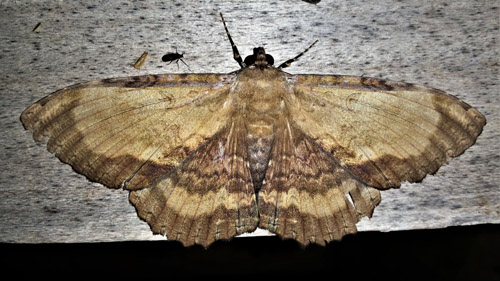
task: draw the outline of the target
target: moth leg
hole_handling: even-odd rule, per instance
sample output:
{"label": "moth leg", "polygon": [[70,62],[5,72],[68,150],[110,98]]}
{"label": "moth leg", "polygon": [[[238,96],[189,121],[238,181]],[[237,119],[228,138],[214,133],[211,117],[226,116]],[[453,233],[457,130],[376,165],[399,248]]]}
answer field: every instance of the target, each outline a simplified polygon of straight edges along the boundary
{"label": "moth leg", "polygon": [[299,58],[303,55],[310,49],[319,41],[317,39],[315,42],[311,44],[308,48],[295,57],[286,61],[280,65],[279,66],[278,68],[284,68],[288,67]]}
{"label": "moth leg", "polygon": [[241,68],[244,68],[245,66],[237,48],[232,39],[230,35],[222,14],[221,12],[220,14],[221,18],[224,25],[225,30],[232,47],[233,52],[233,56],[236,61],[237,61]]}

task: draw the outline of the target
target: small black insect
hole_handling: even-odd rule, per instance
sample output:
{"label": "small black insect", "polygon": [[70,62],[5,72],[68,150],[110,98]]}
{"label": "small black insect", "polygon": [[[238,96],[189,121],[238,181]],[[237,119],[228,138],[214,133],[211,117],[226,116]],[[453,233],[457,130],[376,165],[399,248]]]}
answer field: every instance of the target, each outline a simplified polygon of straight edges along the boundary
{"label": "small black insect", "polygon": [[168,64],[172,63],[174,60],[179,68],[178,62],[179,60],[187,66],[189,70],[189,66],[184,62],[183,57],[183,53],[178,53],[176,48],[176,52],[174,53],[168,53],[163,56],[162,59],[163,62],[169,62]]}

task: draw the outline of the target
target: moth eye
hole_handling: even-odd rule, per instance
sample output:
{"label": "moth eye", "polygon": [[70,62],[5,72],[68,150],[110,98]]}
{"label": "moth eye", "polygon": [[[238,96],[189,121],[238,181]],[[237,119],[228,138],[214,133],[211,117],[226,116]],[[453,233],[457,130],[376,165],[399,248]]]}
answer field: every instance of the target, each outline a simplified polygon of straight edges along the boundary
{"label": "moth eye", "polygon": [[255,55],[249,55],[251,56],[247,56],[244,61],[244,63],[248,66],[255,64]]}
{"label": "moth eye", "polygon": [[274,59],[271,55],[267,54],[266,55],[266,60],[269,65],[273,65],[274,63]]}

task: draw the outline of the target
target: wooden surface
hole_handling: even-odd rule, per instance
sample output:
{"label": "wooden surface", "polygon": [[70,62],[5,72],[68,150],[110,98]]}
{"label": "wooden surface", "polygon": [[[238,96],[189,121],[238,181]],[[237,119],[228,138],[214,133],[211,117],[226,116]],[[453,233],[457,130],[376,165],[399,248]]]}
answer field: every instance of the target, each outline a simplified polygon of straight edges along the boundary
{"label": "wooden surface", "polygon": [[[128,203],[128,191],[107,189],[77,174],[47,151],[44,144],[36,144],[20,123],[19,116],[26,107],[55,90],[84,81],[134,75],[189,72],[186,66],[162,63],[161,56],[178,48],[193,73],[227,73],[240,68],[234,60],[218,13],[223,12],[234,40],[243,56],[249,55],[253,47],[263,45],[278,64],[296,55],[318,38],[320,42],[286,72],[295,73],[360,75],[422,84],[445,90],[475,107],[486,116],[488,123],[474,146],[420,183],[403,185],[401,189],[382,192],[382,202],[375,210],[373,218],[362,220],[358,225],[359,231],[377,230],[382,231],[435,228],[459,225],[500,223],[500,171],[499,32],[499,1],[344,1],[322,1],[316,5],[291,0],[287,1],[216,1],[201,4],[197,1],[15,1],[1,1],[0,6],[0,65],[1,73],[0,154],[2,159],[0,173],[0,242],[89,242],[164,239],[152,235],[147,224],[138,218],[133,206]],[[142,69],[135,69],[132,65],[145,50],[150,53]],[[32,31],[38,22],[42,23],[36,33]],[[268,234],[258,230],[256,235]]]}

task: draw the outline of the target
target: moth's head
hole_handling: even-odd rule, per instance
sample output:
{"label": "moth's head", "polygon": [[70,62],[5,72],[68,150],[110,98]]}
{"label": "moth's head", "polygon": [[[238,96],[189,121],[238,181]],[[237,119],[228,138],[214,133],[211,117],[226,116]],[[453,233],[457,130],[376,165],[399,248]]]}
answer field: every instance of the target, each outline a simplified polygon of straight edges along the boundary
{"label": "moth's head", "polygon": [[253,54],[246,57],[244,61],[245,65],[248,66],[254,65],[259,67],[272,66],[274,63],[274,58],[270,55],[265,53],[265,49],[262,47],[258,47],[253,49]]}

